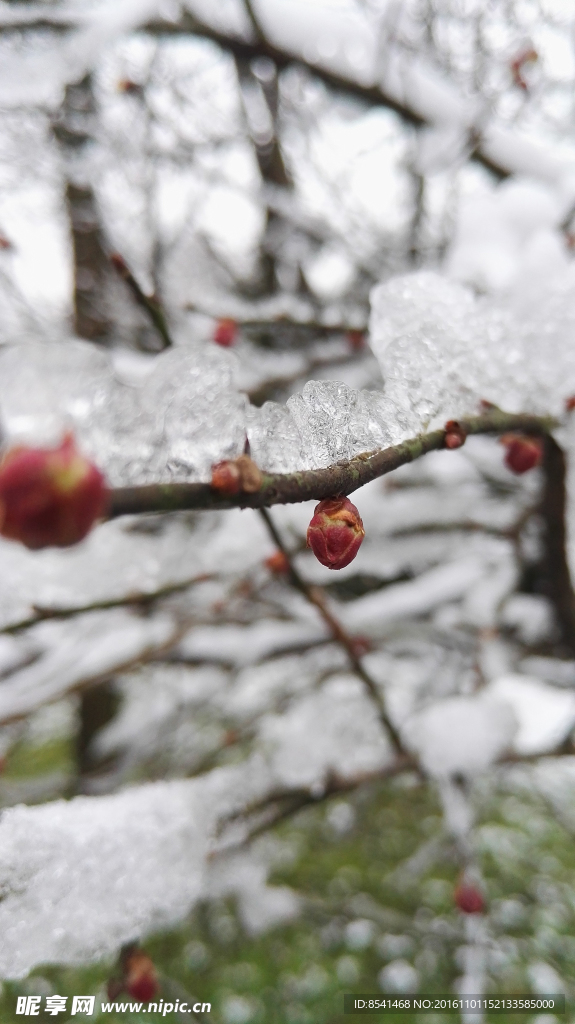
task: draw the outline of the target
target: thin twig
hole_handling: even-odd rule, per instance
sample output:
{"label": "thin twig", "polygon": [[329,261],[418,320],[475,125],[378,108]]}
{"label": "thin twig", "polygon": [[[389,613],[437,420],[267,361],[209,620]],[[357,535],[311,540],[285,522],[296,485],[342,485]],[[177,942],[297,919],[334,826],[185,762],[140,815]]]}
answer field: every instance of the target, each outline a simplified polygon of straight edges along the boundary
{"label": "thin twig", "polygon": [[[278,504],[297,503],[351,493],[365,484],[419,458],[429,452],[445,448],[445,431],[441,429],[426,434],[422,434],[394,446],[358,455],[349,460],[343,460],[326,469],[309,470],[285,474],[262,473],[262,486],[254,493],[241,492],[237,495],[223,496],[207,483],[164,483],[114,489],[110,491],[107,518],[114,518],[121,515],[196,509],[262,508]],[[486,414],[459,420],[467,434],[501,434],[513,431],[533,435],[544,435],[558,425],[555,419],[525,414],[510,414],[491,408]]]}
{"label": "thin twig", "polygon": [[35,625],[39,622],[50,619],[63,619],[86,613],[134,605],[148,605],[160,599],[188,589],[194,585],[212,578],[212,574],[206,573],[180,582],[166,585],[155,591],[145,592],[135,592],[122,597],[93,602],[89,604],[70,607],[54,608],[33,605],[35,614],[10,625],[0,628],[0,635],[16,633]]}
{"label": "thin twig", "polygon": [[148,295],[144,292],[121,255],[114,252],[110,257],[110,262],[119,275],[126,283],[139,306],[144,309],[163,341],[165,348],[171,347],[173,343],[168,328],[165,313],[157,295]]}
{"label": "thin twig", "polygon": [[346,652],[354,672],[362,681],[371,700],[376,707],[381,722],[389,736],[396,753],[401,756],[405,753],[399,733],[389,717],[381,690],[363,665],[357,653],[356,645],[342,625],[329,609],[326,597],[321,588],[308,584],[300,575],[268,511],[262,507],[259,511],[273,540],[286,559],[289,566],[289,577],[292,584],[306,599],[318,609],[334,638]]}

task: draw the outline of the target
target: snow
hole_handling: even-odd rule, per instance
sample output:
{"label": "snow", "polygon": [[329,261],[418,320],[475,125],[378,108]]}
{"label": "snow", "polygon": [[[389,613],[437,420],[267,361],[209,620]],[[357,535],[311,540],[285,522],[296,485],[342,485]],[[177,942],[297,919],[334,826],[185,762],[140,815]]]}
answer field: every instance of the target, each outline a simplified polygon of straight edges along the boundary
{"label": "snow", "polygon": [[532,677],[515,674],[509,674],[490,682],[485,692],[495,700],[505,701],[512,707],[518,723],[518,731],[514,741],[514,747],[517,752],[524,755],[547,752],[554,749],[569,735],[575,724],[575,694],[563,692]]}
{"label": "snow", "polygon": [[417,752],[425,769],[435,777],[444,778],[455,774],[473,776],[485,770],[504,753],[510,749],[517,726],[514,711],[506,699],[506,691],[491,687],[488,696],[483,694],[471,697],[453,697],[443,701],[438,701],[418,714],[404,726],[406,734]]}

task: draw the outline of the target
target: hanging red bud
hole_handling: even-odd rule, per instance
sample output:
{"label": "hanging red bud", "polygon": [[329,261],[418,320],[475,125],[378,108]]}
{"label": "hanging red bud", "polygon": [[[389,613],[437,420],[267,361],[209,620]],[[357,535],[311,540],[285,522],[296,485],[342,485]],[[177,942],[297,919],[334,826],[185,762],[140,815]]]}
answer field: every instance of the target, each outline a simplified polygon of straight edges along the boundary
{"label": "hanging red bud", "polygon": [[235,460],[225,460],[213,466],[211,484],[212,488],[224,495],[234,495],[242,491],[249,493],[254,493],[260,489],[263,480],[261,472],[255,462],[247,455],[243,455]]}
{"label": "hanging red bud", "polygon": [[540,463],[542,456],[542,441],[538,438],[515,434],[509,434],[501,436],[500,441],[507,449],[504,460],[507,467],[513,472],[520,475],[534,468]]}
{"label": "hanging red bud", "polygon": [[567,412],[572,412],[575,408],[575,394],[566,399],[565,404],[565,408]]}
{"label": "hanging red bud", "polygon": [[280,575],[290,572],[290,566],[288,560],[283,552],[278,550],[264,561],[266,566],[272,573]]}
{"label": "hanging red bud", "polygon": [[444,426],[445,434],[444,443],[446,448],[451,449],[456,449],[462,446],[465,442],[467,436],[467,432],[462,424],[456,420],[448,420]]}
{"label": "hanging red bud", "polygon": [[475,914],[482,913],[485,908],[485,904],[483,896],[477,886],[469,882],[461,881],[456,887],[454,893],[454,901],[459,910],[467,914]]}
{"label": "hanging red bud", "polygon": [[51,449],[17,447],[7,452],[0,464],[0,534],[7,538],[19,541],[32,550],[50,546],[64,547],[75,544],[84,538],[105,511],[107,492],[104,477],[96,467],[77,450],[72,434],[67,434],[60,445]]}
{"label": "hanging red bud", "polygon": [[235,320],[229,318],[218,320],[213,335],[213,341],[218,345],[222,347],[232,347],[236,341],[237,333],[237,325]]}
{"label": "hanging red bud", "polygon": [[311,547],[317,559],[324,565],[331,569],[340,569],[348,565],[356,556],[365,535],[362,521],[357,508],[345,497],[336,497],[322,500],[316,507],[307,531],[307,546]]}

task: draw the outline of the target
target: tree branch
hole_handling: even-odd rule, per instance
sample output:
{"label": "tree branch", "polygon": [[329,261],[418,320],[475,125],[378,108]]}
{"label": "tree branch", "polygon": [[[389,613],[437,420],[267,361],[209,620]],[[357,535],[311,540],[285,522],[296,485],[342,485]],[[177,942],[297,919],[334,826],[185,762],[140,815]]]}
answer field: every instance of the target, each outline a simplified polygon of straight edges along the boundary
{"label": "tree branch", "polygon": [[164,348],[171,347],[173,343],[168,327],[164,309],[157,295],[147,295],[142,289],[123,258],[119,253],[111,253],[110,262],[118,274],[125,282],[137,303],[146,313],[162,339]]}
{"label": "tree branch", "polygon": [[35,614],[10,625],[0,628],[0,635],[17,633],[47,619],[63,619],[86,613],[136,605],[146,606],[160,599],[188,589],[194,585],[212,578],[211,574],[206,573],[177,583],[169,584],[154,591],[146,592],[136,592],[122,597],[93,602],[85,605],[57,608],[53,608],[34,605]]}
{"label": "tree branch", "polygon": [[312,604],[318,609],[334,638],[346,652],[354,672],[362,681],[370,699],[375,706],[380,720],[398,756],[404,755],[405,751],[398,731],[388,715],[383,694],[375,681],[367,671],[357,653],[357,645],[328,607],[327,600],[321,588],[308,584],[300,575],[268,511],[262,508],[260,513],[273,540],[286,559],[289,566],[289,579],[293,586]]}
{"label": "tree branch", "polygon": [[[263,508],[278,504],[297,503],[351,493],[367,483],[419,458],[431,451],[444,449],[445,430],[441,429],[406,440],[398,445],[368,453],[364,453],[325,469],[301,471],[287,474],[263,474],[263,481],[259,490],[254,493],[241,492],[237,495],[223,496],[206,483],[165,483],[119,488],[110,491],[107,518],[114,518],[121,515],[196,509],[222,510],[237,507]],[[551,418],[522,414],[509,414],[491,407],[484,415],[459,420],[467,434],[500,434],[513,431],[534,435],[544,435],[559,424]]]}

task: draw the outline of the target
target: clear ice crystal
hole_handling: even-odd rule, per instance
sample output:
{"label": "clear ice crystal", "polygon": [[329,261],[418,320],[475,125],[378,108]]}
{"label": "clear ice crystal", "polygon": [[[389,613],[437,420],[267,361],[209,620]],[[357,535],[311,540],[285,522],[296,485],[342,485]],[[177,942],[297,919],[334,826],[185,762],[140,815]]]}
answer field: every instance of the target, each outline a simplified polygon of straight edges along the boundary
{"label": "clear ice crystal", "polygon": [[249,406],[247,432],[252,457],[261,468],[269,472],[280,473],[287,473],[302,469],[308,468],[302,451],[303,443],[298,427],[289,409],[275,402],[268,401],[260,408]]}
{"label": "clear ice crystal", "polygon": [[372,450],[389,444],[392,434],[385,421],[386,403],[382,396],[369,392],[358,392],[343,383],[335,381],[310,381],[305,385],[302,393],[291,397],[287,404],[301,435],[306,460],[314,468],[327,467],[343,459],[348,459],[361,452]]}
{"label": "clear ice crystal", "polygon": [[565,399],[575,391],[575,355],[572,344],[575,310],[572,299],[575,274],[570,268],[558,281],[535,290],[529,302],[521,304],[512,297],[496,305],[491,299],[476,299],[467,288],[428,271],[394,278],[372,290],[371,343],[385,379],[384,393],[395,406],[412,433],[437,426],[449,418],[476,413],[480,399],[486,399],[511,412],[560,413]]}
{"label": "clear ice crystal", "polygon": [[210,480],[211,465],[221,460],[239,457],[244,450],[246,435],[246,417],[247,397],[235,389],[236,362],[233,355],[214,346],[194,349],[173,349],[161,355],[153,372],[144,385],[142,399],[145,408],[153,411],[155,417],[154,432],[157,445],[161,451],[171,477],[189,480]]}

